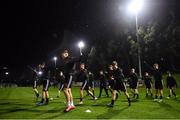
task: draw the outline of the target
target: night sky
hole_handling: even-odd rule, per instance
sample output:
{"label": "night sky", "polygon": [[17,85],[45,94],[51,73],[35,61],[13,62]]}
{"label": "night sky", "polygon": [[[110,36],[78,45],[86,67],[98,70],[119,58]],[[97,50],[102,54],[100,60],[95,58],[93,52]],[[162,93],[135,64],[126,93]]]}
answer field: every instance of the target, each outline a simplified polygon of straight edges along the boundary
{"label": "night sky", "polygon": [[[77,38],[84,39],[88,41],[88,43],[93,45],[93,41],[94,41],[103,37],[109,37],[115,35],[115,32],[119,29],[121,25],[125,24],[129,24],[128,28],[132,23],[133,19],[128,19],[128,15],[125,11],[125,6],[128,0],[48,0],[41,0],[33,1],[29,0],[19,1],[14,1],[7,0],[2,3],[1,18],[1,29],[2,31],[0,49],[1,57],[1,61],[0,66],[5,66],[17,68],[33,64],[36,64],[41,61],[46,59],[50,59],[49,57],[52,52],[60,46],[63,41],[64,35],[64,31],[69,31],[77,36]],[[165,8],[170,4],[177,4],[173,0],[170,2],[166,2],[169,0],[147,0],[148,6],[146,6],[146,13],[141,14],[141,24],[145,23],[149,19],[153,13],[158,10],[160,12],[165,13]],[[178,5],[175,6],[178,7]]]}

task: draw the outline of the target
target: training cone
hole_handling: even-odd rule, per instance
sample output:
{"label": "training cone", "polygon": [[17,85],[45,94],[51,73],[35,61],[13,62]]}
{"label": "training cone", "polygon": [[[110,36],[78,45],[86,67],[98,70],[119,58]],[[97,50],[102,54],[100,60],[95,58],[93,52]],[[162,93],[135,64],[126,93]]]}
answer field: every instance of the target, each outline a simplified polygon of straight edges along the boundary
{"label": "training cone", "polygon": [[92,111],[88,109],[86,110],[85,111],[85,112],[90,113]]}

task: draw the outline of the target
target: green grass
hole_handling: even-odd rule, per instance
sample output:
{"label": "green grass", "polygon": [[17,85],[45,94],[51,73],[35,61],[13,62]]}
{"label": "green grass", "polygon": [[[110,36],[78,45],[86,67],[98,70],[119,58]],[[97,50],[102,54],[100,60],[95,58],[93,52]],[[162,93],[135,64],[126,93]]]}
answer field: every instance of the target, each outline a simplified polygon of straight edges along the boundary
{"label": "green grass", "polygon": [[[54,100],[50,101],[49,105],[36,107],[35,102],[35,96],[33,92],[31,87],[18,87],[14,88],[0,88],[0,119],[44,119],[42,118],[51,119],[122,119],[120,118],[127,119],[164,119],[162,118],[169,119],[180,119],[180,92],[180,88],[176,89],[176,92],[179,98],[175,99],[169,99],[171,100],[164,99],[164,103],[153,102],[153,99],[145,97],[145,88],[143,87],[139,89],[140,95],[140,100],[132,102],[132,106],[128,107],[127,101],[123,94],[120,95],[118,100],[115,102],[115,106],[113,108],[109,108],[106,106],[111,100],[111,98],[106,98],[104,92],[102,98],[94,102],[89,96],[84,99],[84,105],[78,106],[74,110],[64,114],[65,105],[64,100],[65,102],[64,93],[61,94],[60,98],[56,98],[57,92],[57,88],[50,87],[49,91],[50,97],[54,97]],[[79,100],[79,87],[73,87],[73,92],[75,104],[77,104]],[[168,96],[168,91],[165,87],[164,92],[164,96]],[[96,88],[96,97],[99,92],[99,88]],[[84,112],[89,109],[93,112],[89,113]],[[180,80],[180,75],[176,75],[177,80]],[[39,92],[41,89],[39,87]]]}

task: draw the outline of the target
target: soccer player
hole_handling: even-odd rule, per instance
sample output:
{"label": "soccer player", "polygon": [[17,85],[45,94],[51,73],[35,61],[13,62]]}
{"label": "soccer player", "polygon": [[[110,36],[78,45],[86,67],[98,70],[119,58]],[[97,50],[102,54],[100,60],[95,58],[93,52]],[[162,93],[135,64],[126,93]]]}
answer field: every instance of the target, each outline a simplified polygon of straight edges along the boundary
{"label": "soccer player", "polygon": [[108,87],[111,93],[112,93],[114,84],[114,80],[112,79],[113,77],[113,66],[111,65],[109,65],[108,74]]}
{"label": "soccer player", "polygon": [[99,77],[100,81],[100,92],[98,98],[100,98],[102,93],[103,88],[104,89],[107,97],[109,97],[108,90],[108,82],[106,76],[103,71],[104,70],[100,70],[99,75],[100,73]]}
{"label": "soccer player", "polygon": [[33,90],[36,96],[36,101],[37,101],[39,97],[39,93],[37,89],[37,85],[40,80],[39,81],[40,77],[40,73],[39,75],[40,65],[41,67],[40,63],[34,71],[33,69],[33,79],[34,81],[33,86]]}
{"label": "soccer player", "polygon": [[61,55],[62,56],[63,68],[63,72],[65,77],[64,86],[63,90],[66,98],[67,107],[66,108],[64,111],[64,112],[68,112],[74,109],[75,109],[75,107],[73,101],[73,96],[71,90],[72,80],[74,72],[75,67],[75,63],[78,62],[82,61],[80,60],[82,59],[78,59],[76,58],[70,57],[68,50],[64,50]]}
{"label": "soccer player", "polygon": [[89,79],[89,88],[90,90],[93,94],[95,97],[94,86],[94,74],[93,73],[89,71],[88,73]]}
{"label": "soccer player", "polygon": [[41,76],[42,82],[43,80],[43,84],[42,97],[41,102],[40,102],[36,105],[44,105],[45,103],[45,105],[49,103],[49,95],[48,90],[49,84],[50,72],[47,67],[44,61],[41,65],[39,73]]}
{"label": "soccer player", "polygon": [[123,81],[124,77],[124,75],[122,71],[123,70],[118,67],[118,63],[115,61],[114,60],[112,64],[113,66],[113,77],[115,84],[114,82],[114,86],[112,94],[112,100],[110,104],[108,104],[109,107],[113,107],[114,105],[114,103],[116,99],[116,94],[117,94],[119,90],[124,92],[124,94],[128,100],[128,104],[130,107],[131,103],[130,98],[125,85]]}
{"label": "soccer player", "polygon": [[146,98],[148,95],[150,91],[151,98],[152,96],[153,98],[152,89],[152,78],[150,77],[148,72],[145,72],[145,74],[143,78],[146,88]]}
{"label": "soccer player", "polygon": [[83,91],[86,90],[89,95],[95,100],[97,99],[90,90],[89,83],[89,78],[87,70],[85,69],[85,65],[86,64],[82,63],[80,65],[80,71],[77,78],[79,78],[77,79],[83,82],[83,83],[80,89],[80,99],[79,104],[83,104]]}
{"label": "soccer player", "polygon": [[155,97],[154,101],[158,101],[158,94],[160,97],[159,103],[160,102],[164,101],[163,100],[163,85],[162,72],[159,67],[159,64],[156,63],[152,66],[154,67],[153,74],[155,82],[155,91],[156,89],[155,93]]}
{"label": "soccer player", "polygon": [[135,98],[135,96],[137,100],[139,98],[138,85],[138,78],[137,73],[136,73],[134,68],[132,68],[130,74],[129,78],[130,76],[129,81],[129,83],[131,91],[133,94],[133,98]]}
{"label": "soccer player", "polygon": [[58,93],[57,97],[59,97],[62,90],[64,86],[64,84],[63,84],[65,80],[65,76],[64,76],[62,71],[60,71],[58,77],[57,75],[58,83]]}
{"label": "soccer player", "polygon": [[169,97],[168,95],[167,99],[171,99],[170,98],[173,94],[175,98],[177,97],[174,91],[174,89],[175,85],[177,89],[178,87],[177,83],[175,79],[169,71],[168,74],[168,75],[166,79],[167,81],[166,86],[167,84],[167,88],[169,88]]}

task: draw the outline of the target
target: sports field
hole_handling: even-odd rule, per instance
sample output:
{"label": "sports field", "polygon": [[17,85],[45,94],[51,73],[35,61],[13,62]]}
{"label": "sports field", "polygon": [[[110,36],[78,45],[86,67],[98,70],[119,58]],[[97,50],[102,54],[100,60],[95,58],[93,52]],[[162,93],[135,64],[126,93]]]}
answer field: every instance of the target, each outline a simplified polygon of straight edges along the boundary
{"label": "sports field", "polygon": [[[116,102],[114,108],[109,108],[106,106],[111,100],[111,98],[106,98],[104,91],[102,97],[96,101],[92,100],[90,96],[86,96],[84,100],[84,104],[79,106],[77,104],[79,100],[79,87],[73,87],[73,92],[76,107],[77,108],[67,113],[62,112],[65,108],[65,100],[64,95],[62,92],[60,98],[56,98],[57,94],[57,88],[50,87],[49,91],[50,97],[54,99],[50,101],[49,105],[40,106],[36,106],[35,101],[35,96],[33,92],[31,87],[16,87],[12,88],[0,88],[0,119],[44,119],[42,118],[51,119],[122,119],[120,118],[127,119],[163,119],[161,118],[170,119],[180,119],[180,88],[177,88],[175,91],[179,97],[176,99],[172,98],[168,100],[164,98],[164,100],[162,103],[154,102],[152,98],[145,98],[145,87],[139,88],[140,95],[140,99],[137,101],[133,100],[132,106],[128,107],[128,103],[122,92],[121,94]],[[180,75],[175,75],[179,86],[180,80]],[[165,87],[164,92],[164,97],[168,96],[168,91]],[[100,91],[97,87],[95,93],[97,97]],[[84,112],[89,109],[92,112]],[[39,88],[40,93],[41,92],[41,88]]]}

